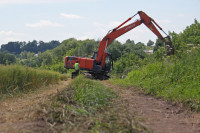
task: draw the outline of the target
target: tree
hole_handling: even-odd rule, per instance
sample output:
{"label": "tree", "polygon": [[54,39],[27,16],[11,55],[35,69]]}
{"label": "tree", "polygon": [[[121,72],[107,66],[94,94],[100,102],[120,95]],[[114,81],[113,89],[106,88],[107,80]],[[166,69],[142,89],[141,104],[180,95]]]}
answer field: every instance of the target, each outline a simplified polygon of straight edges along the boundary
{"label": "tree", "polygon": [[147,46],[151,46],[154,45],[154,42],[150,40],[149,40],[147,44]]}
{"label": "tree", "polygon": [[114,41],[109,45],[108,50],[108,52],[112,54],[112,56],[113,60],[117,60],[118,58],[122,56],[123,46],[120,42],[116,41]]}
{"label": "tree", "polygon": [[61,44],[59,41],[54,41],[54,40],[50,42],[47,42],[39,41],[38,49],[38,53],[39,51],[42,52],[43,52],[50,49],[53,49]]}
{"label": "tree", "polygon": [[15,55],[11,54],[6,51],[4,51],[0,53],[0,64],[4,64],[5,65],[15,63],[16,61]]}
{"label": "tree", "polygon": [[174,32],[171,32],[170,35],[172,39],[172,43],[174,46],[177,54],[178,51],[178,53],[182,53],[188,49],[188,44],[193,45],[195,45],[200,44],[200,23],[195,19],[193,24],[190,24],[192,25],[186,27],[186,29],[182,32],[178,34]]}
{"label": "tree", "polygon": [[164,46],[164,44],[162,40],[161,39],[157,39],[155,44],[154,51],[157,51],[160,47]]}
{"label": "tree", "polygon": [[32,52],[37,53],[38,51],[37,44],[38,44],[36,40],[31,41],[33,42],[28,42],[23,48],[22,46],[22,51]]}
{"label": "tree", "polygon": [[8,42],[10,43],[1,45],[1,51],[7,51],[14,54],[20,54],[21,52],[21,48],[20,50],[21,44],[20,42]]}
{"label": "tree", "polygon": [[127,39],[126,42],[126,43],[130,43],[135,44],[134,41],[134,40]]}

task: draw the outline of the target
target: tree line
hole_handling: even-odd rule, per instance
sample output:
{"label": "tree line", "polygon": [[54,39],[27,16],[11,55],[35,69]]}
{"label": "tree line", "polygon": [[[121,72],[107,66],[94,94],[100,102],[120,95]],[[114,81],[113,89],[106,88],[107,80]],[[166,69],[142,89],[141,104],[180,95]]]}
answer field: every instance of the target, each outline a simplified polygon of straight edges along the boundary
{"label": "tree line", "polygon": [[49,42],[47,42],[32,40],[34,41],[24,42],[18,42],[20,41],[14,42],[9,42],[6,44],[1,45],[1,49],[0,50],[1,52],[6,51],[10,52],[9,53],[17,55],[24,51],[30,52],[34,53],[43,52],[49,49],[52,49],[60,45],[61,43],[58,41],[53,40]]}

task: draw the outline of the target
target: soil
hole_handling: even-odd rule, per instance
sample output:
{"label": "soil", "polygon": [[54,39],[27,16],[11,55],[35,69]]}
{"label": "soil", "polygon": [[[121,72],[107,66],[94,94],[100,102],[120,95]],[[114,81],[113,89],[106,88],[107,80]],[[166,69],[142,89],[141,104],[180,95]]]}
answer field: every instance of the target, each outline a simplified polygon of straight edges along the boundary
{"label": "soil", "polygon": [[[147,95],[138,90],[139,89],[135,87],[125,88],[120,88],[119,86],[113,85],[108,81],[101,81],[105,86],[110,87],[120,95],[118,100],[124,101],[126,107],[129,113],[130,114],[134,114],[138,119],[140,124],[146,128],[154,132],[159,133],[200,133],[200,113],[192,112],[186,107],[180,104],[174,104],[164,100],[160,98],[154,98],[153,96]],[[38,110],[42,109],[40,105],[49,101],[51,97],[61,91],[66,88],[66,87],[72,80],[68,80],[66,81],[61,81],[58,85],[53,85],[37,90],[30,94],[25,94],[21,97],[16,97],[4,100],[0,102],[0,133],[11,132],[15,133],[22,132],[48,132],[49,127],[43,119],[39,117]]]}
{"label": "soil", "polygon": [[147,95],[140,91],[139,90],[139,89],[135,87],[125,88],[121,88],[118,86],[110,84],[109,81],[104,81],[103,83],[105,86],[113,88],[119,95],[119,98],[123,99],[126,106],[130,114],[135,114],[137,117],[142,118],[142,125],[149,129],[153,130],[153,132],[160,133],[200,133],[200,113],[198,113],[190,111],[188,107],[184,107],[183,105],[170,102],[167,101],[160,98],[154,98],[153,96]]}
{"label": "soil", "polygon": [[50,100],[51,96],[55,95],[58,92],[63,90],[71,81],[70,79],[66,81],[60,81],[59,84],[47,86],[39,89],[29,94],[24,94],[24,95],[19,97],[19,96],[11,98],[5,100],[0,102],[0,133],[11,132],[11,133],[26,132],[47,132],[46,130],[47,125],[45,123],[42,119],[38,119],[38,110],[41,110],[41,106],[39,106],[43,103],[45,103]]}

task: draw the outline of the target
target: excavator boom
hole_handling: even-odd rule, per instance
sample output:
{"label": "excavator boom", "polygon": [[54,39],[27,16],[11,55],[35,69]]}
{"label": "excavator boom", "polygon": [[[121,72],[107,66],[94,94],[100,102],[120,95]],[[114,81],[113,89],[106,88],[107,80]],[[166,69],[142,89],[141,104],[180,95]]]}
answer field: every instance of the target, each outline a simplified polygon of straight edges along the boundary
{"label": "excavator boom", "polygon": [[[131,17],[117,27],[115,28],[104,37],[100,43],[98,52],[96,60],[97,62],[101,63],[102,68],[105,64],[106,55],[107,51],[107,48],[112,41],[122,35],[138,26],[143,23],[146,26],[160,39],[166,44],[166,46],[170,48],[171,50],[172,51],[167,53],[172,54],[174,54],[174,48],[169,37],[167,36],[168,40],[162,36],[158,30],[157,30],[156,26],[167,35],[158,24],[150,17],[145,13],[141,11],[137,11],[139,12],[132,17]],[[140,18],[140,19],[135,21],[135,22],[121,28],[119,28],[129,21],[135,16],[137,16],[135,15],[139,14]],[[168,50],[169,52],[169,49]]]}

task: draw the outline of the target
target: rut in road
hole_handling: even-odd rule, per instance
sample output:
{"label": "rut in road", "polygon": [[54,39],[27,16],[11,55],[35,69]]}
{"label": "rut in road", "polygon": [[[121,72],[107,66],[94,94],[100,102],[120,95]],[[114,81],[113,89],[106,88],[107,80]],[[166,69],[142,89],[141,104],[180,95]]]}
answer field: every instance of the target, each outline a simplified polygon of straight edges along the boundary
{"label": "rut in road", "polygon": [[38,110],[41,110],[41,106],[39,106],[43,103],[45,103],[50,100],[50,97],[54,95],[59,91],[61,91],[66,88],[66,86],[72,81],[69,79],[66,81],[60,81],[59,84],[54,85],[50,85],[46,87],[42,88],[39,89],[30,94],[25,94],[21,97],[15,97],[10,99],[6,99],[5,101],[0,102],[0,133],[9,132],[29,132],[29,129],[31,129],[31,132],[45,132],[46,126],[47,126],[45,122],[41,120],[38,120]]}
{"label": "rut in road", "polygon": [[125,101],[126,105],[125,105],[130,114],[133,114],[139,116],[137,117],[142,117],[143,121],[145,127],[152,130],[157,133],[200,133],[200,113],[198,113],[192,112],[188,109],[184,107],[179,104],[173,104],[162,99],[155,98],[149,95],[146,95],[140,91],[137,87],[123,88],[118,87],[120,86],[110,84],[110,82],[108,81],[103,81],[104,86],[110,87],[118,93],[120,97],[121,98]]}

